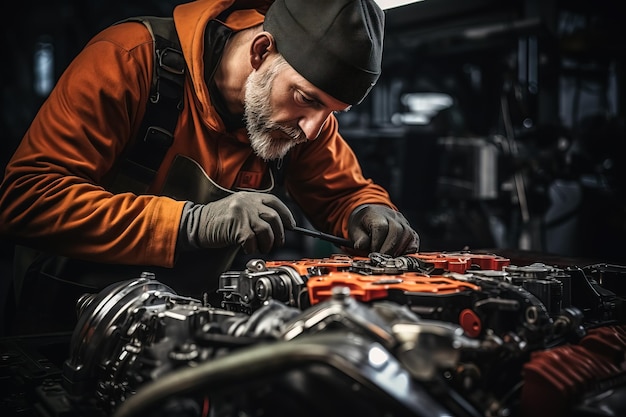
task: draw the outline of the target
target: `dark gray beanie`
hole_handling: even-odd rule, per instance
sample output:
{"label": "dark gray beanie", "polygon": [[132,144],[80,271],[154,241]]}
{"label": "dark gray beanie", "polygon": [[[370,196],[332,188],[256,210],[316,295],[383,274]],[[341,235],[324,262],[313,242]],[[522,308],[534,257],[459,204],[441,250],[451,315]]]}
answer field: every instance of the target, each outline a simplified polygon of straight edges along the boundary
{"label": "dark gray beanie", "polygon": [[384,33],[384,13],[373,0],[275,0],[266,13],[264,25],[264,29],[274,36],[278,51],[295,70],[315,86],[338,100],[352,105],[360,103],[367,95],[380,76]]}

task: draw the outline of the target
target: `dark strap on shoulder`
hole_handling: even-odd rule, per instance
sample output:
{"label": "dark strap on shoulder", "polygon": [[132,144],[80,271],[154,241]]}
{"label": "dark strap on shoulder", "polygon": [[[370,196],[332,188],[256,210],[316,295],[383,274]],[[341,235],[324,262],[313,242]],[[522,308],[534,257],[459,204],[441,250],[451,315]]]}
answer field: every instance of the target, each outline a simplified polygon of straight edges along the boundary
{"label": "dark strap on shoulder", "polygon": [[172,18],[144,16],[126,19],[122,22],[133,21],[141,22],[148,28],[155,42],[154,53],[154,68],[153,72],[150,97],[147,103],[145,115],[141,126],[135,139],[131,141],[130,146],[119,168],[122,174],[142,183],[147,187],[152,181],[167,151],[172,144],[174,132],[178,118],[183,106],[183,94],[185,74],[185,63],[182,51]]}

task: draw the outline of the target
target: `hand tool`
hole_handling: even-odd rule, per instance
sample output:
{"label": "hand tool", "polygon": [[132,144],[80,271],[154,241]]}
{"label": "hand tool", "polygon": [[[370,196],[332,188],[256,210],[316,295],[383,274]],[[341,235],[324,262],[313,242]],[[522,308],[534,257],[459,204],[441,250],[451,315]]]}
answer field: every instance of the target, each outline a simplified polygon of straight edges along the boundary
{"label": "hand tool", "polygon": [[297,226],[294,226],[291,230],[297,233],[316,238],[330,242],[339,246],[353,248],[354,246],[353,242],[348,239],[343,238],[321,232],[316,230],[312,230]]}

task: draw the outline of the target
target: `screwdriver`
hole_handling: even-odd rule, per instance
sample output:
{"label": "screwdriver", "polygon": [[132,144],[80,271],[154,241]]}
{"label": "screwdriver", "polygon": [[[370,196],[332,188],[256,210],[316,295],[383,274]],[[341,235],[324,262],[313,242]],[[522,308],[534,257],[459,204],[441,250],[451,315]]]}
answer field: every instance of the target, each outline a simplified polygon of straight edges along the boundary
{"label": "screwdriver", "polygon": [[291,230],[297,233],[327,241],[337,245],[350,248],[354,247],[352,242],[348,239],[343,238],[329,234],[324,233],[316,230],[307,229],[299,226],[294,226]]}

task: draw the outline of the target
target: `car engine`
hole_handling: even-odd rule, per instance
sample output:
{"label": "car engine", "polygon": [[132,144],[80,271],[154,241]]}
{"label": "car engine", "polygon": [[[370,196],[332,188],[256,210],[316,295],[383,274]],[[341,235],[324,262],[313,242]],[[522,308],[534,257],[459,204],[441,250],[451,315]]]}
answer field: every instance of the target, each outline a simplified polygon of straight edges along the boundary
{"label": "car engine", "polygon": [[[515,266],[504,256],[463,252],[437,252],[391,257],[375,252],[364,258],[337,254],[327,258],[280,261],[250,260],[244,270],[230,270],[221,275],[219,285],[220,305],[180,295],[150,274],[114,284],[96,294],[86,294],[76,303],[80,318],[69,342],[69,353],[57,373],[47,369],[34,386],[35,416],[131,416],[184,417],[347,416],[553,417],[626,416],[626,330],[623,292],[626,267],[602,264],[560,267],[542,263]],[[23,377],[27,361],[14,359],[13,371],[21,367]]]}

